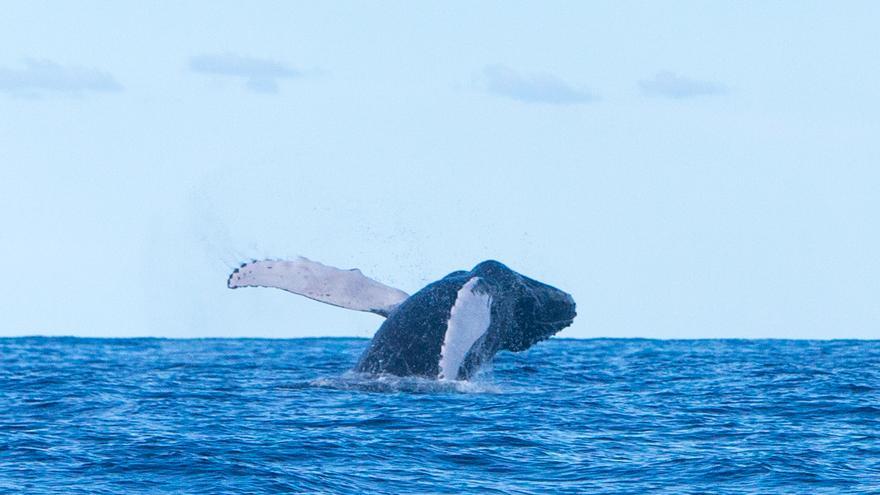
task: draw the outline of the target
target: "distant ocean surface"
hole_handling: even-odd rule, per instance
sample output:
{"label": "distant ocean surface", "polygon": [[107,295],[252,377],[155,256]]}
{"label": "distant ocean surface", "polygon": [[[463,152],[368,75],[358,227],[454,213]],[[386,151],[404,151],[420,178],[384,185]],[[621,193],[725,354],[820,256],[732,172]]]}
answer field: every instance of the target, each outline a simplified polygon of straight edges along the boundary
{"label": "distant ocean surface", "polygon": [[347,373],[369,341],[362,339],[215,340],[0,338],[0,493],[48,494],[309,493],[627,493],[880,493],[880,341],[755,341],[549,340],[522,354],[499,353],[493,367],[473,382],[445,383],[416,379],[372,379]]}

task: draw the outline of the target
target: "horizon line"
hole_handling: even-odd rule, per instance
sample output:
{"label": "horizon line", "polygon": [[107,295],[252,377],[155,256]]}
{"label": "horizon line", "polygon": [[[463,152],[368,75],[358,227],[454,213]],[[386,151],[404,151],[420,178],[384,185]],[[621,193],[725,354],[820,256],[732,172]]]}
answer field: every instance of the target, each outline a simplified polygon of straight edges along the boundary
{"label": "horizon line", "polygon": [[[289,337],[232,337],[214,336],[190,337],[138,336],[96,336],[26,334],[28,335],[18,335],[0,336],[0,340],[29,339],[105,340],[176,340],[185,341],[208,340],[256,340],[277,341],[300,340],[372,340],[372,337],[352,336],[311,336]],[[677,337],[673,338],[655,337],[612,337],[606,336],[584,337],[559,337],[553,336],[546,340],[571,340],[575,341],[612,340],[678,341],[767,341],[828,342],[843,341],[880,342],[880,338],[864,338],[852,337],[830,338],[782,337]]]}

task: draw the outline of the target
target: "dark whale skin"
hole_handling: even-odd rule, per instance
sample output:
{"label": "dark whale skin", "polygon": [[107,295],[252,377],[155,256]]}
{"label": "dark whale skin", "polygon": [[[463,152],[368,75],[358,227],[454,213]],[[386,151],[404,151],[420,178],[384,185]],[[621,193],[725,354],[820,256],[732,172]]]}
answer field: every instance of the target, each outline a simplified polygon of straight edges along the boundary
{"label": "dark whale skin", "polygon": [[498,351],[505,350],[516,352],[525,350],[540,341],[548,338],[571,324],[576,314],[575,302],[570,295],[556,288],[521,275],[498,261],[488,260],[477,265],[470,271],[456,271],[437,281],[430,284],[411,296],[393,310],[378,330],[353,370],[364,373],[437,378],[440,372],[439,363],[448,321],[459,290],[473,277],[480,277],[478,288],[492,296],[491,321],[486,333],[475,342],[466,355],[455,379],[467,379],[483,364],[491,360]]}

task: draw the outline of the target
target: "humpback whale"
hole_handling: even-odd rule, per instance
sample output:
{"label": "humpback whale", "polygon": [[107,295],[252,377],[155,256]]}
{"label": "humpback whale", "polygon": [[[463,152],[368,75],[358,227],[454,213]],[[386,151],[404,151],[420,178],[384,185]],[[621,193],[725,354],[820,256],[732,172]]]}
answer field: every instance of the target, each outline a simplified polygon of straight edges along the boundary
{"label": "humpback whale", "polygon": [[229,276],[227,286],[233,289],[244,287],[268,287],[280,289],[344,308],[374,313],[386,318],[353,370],[358,372],[455,380],[467,379],[484,364],[490,362],[496,353],[503,350],[519,352],[555,334],[571,324],[576,315],[575,303],[571,295],[518,273],[498,261],[490,260],[479,263],[469,271],[455,271],[428,285],[412,295],[368,278],[357,269],[345,270],[328,266],[301,257],[295,260],[266,260],[244,263]]}

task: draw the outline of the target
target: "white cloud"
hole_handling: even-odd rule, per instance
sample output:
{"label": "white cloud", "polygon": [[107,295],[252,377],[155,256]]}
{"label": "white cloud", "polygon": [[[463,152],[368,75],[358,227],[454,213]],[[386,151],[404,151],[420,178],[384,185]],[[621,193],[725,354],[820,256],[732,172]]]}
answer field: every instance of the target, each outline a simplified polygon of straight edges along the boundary
{"label": "white cloud", "polygon": [[12,69],[0,67],[0,91],[16,95],[31,96],[40,96],[47,93],[82,94],[91,92],[96,93],[117,92],[124,88],[108,73],[96,69],[76,66],[63,66],[49,60],[25,60],[23,69]]}
{"label": "white cloud", "polygon": [[700,80],[687,78],[668,71],[661,71],[655,75],[652,79],[639,81],[639,86],[643,93],[652,96],[657,96],[676,99],[681,99],[690,98],[698,96],[720,94],[727,92],[727,88],[724,85],[717,82]]}
{"label": "white cloud", "polygon": [[262,93],[278,93],[278,79],[289,79],[303,76],[300,71],[273,60],[242,56],[234,54],[228,53],[224,54],[204,54],[191,57],[189,61],[189,66],[192,71],[204,74],[241,78],[245,80],[245,87],[250,91]]}
{"label": "white cloud", "polygon": [[522,74],[508,67],[497,65],[484,67],[482,74],[482,79],[486,90],[497,95],[529,103],[557,104],[561,105],[586,103],[597,99],[595,95],[586,89],[570,85],[552,74],[538,73]]}

